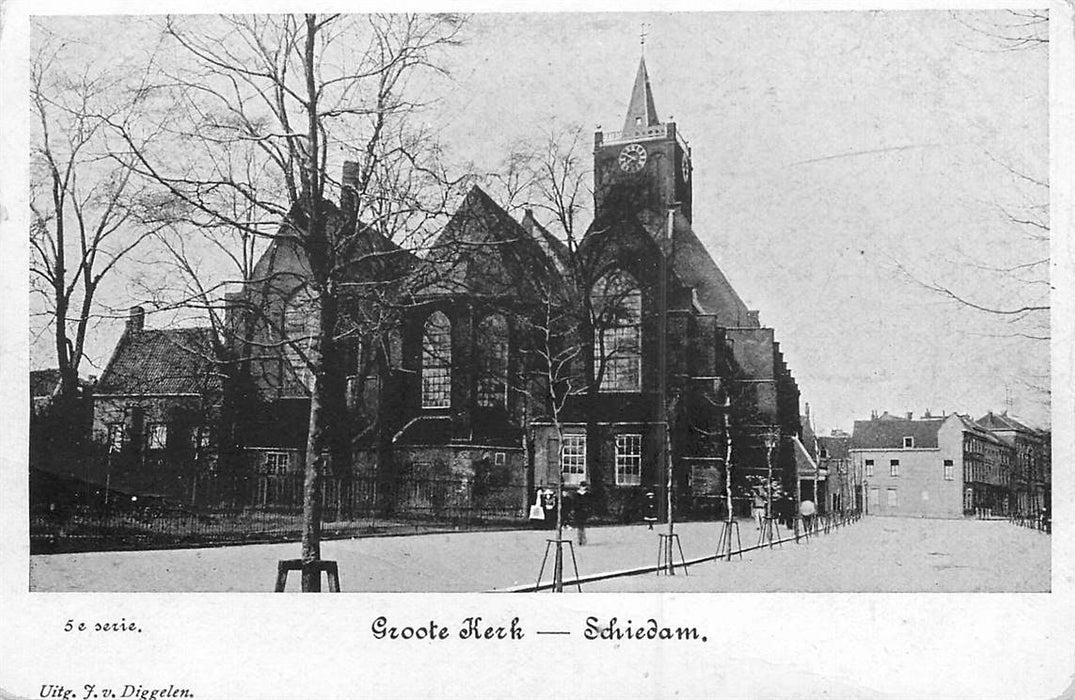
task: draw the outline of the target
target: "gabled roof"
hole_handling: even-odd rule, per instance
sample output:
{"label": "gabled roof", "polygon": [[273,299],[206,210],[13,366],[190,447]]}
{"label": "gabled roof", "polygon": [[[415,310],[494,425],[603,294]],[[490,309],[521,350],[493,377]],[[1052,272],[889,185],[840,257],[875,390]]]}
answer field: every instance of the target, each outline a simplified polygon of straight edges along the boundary
{"label": "gabled roof", "polygon": [[914,448],[938,448],[938,431],[947,418],[938,418],[911,420],[891,416],[887,414],[872,420],[855,421],[852,438],[852,449],[903,449],[903,437],[914,437]]}
{"label": "gabled roof", "polygon": [[31,371],[29,377],[30,397],[35,398],[50,397],[54,395],[59,386],[61,376],[60,369],[54,369],[35,370]]}
{"label": "gabled roof", "polygon": [[826,452],[827,457],[823,459],[846,459],[849,454],[849,449],[851,445],[851,436],[819,436],[817,440],[820,448]]}
{"label": "gabled roof", "polygon": [[[703,313],[715,315],[721,325],[728,327],[760,327],[756,315],[750,313],[747,307],[694,231],[690,221],[678,210],[673,217],[672,232],[674,244],[672,248],[672,271],[683,285],[694,290],[695,297]],[[638,225],[655,242],[667,238],[668,216],[647,210],[635,215],[630,214],[616,222],[605,219],[592,225],[590,230],[599,230],[604,227]],[[621,214],[612,213],[611,218]]]}
{"label": "gabled roof", "polygon": [[1005,412],[998,414],[991,411],[975,422],[989,430],[996,431],[1009,431],[1022,432],[1036,434],[1041,432],[1016,419]]}
{"label": "gabled roof", "polygon": [[641,57],[627,112],[623,132],[628,132],[633,129],[654,126],[660,124],[656,110],[644,58]]}
{"label": "gabled roof", "polygon": [[465,294],[498,296],[509,294],[526,294],[527,281],[543,268],[552,268],[553,264],[535,237],[518,223],[479,187],[474,185],[435,241],[429,255],[428,277],[423,287],[415,291],[420,294]]}
{"label": "gabled roof", "polygon": [[161,394],[165,395],[198,394],[218,390],[221,383],[213,361],[214,354],[213,331],[207,327],[188,328],[126,332],[121,338],[97,386],[96,394]]}
{"label": "gabled roof", "polygon": [[536,220],[531,209],[527,209],[520,224],[541,247],[546,256],[552,261],[560,275],[566,274],[570,253],[568,246],[550,232]]}
{"label": "gabled roof", "polygon": [[1007,445],[1008,443],[991,429],[974,420],[968,415],[956,414],[962,423],[965,431],[974,433],[983,439],[994,444]]}
{"label": "gabled roof", "polygon": [[818,466],[813,457],[802,442],[796,435],[792,437],[797,474],[812,474],[817,471]]}

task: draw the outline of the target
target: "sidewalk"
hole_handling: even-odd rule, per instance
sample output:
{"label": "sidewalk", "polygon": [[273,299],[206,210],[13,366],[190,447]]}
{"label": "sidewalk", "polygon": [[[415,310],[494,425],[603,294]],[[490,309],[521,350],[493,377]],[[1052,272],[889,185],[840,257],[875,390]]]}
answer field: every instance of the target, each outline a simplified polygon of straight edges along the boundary
{"label": "sidewalk", "polygon": [[[491,532],[468,532],[326,541],[322,545],[322,558],[338,561],[342,591],[347,592],[413,591],[458,592],[486,591],[536,583],[547,540],[555,535],[550,529]],[[278,560],[297,558],[301,552],[297,543],[195,549],[38,555],[31,557],[31,589],[37,591],[140,591],[163,592],[188,591],[272,591]],[[643,523],[637,525],[588,528],[588,545],[574,547],[581,576],[657,564],[658,534],[666,531],[658,523],[651,532]],[[676,525],[687,560],[713,554],[722,523],[715,522]],[[757,536],[751,521],[741,523],[744,547],[754,544]],[[565,578],[574,576],[569,550],[565,546]],[[551,580],[552,552],[543,578]],[[296,575],[289,576],[288,591],[298,586]],[[575,530],[565,530],[565,537],[576,539]]]}
{"label": "sidewalk", "polygon": [[[749,551],[731,561],[707,561],[690,567],[688,576],[660,576],[650,573],[584,583],[583,592],[669,591],[728,592],[812,591],[820,592],[913,591],[1048,591],[1050,586],[1050,535],[997,520],[927,520],[870,516],[802,543]],[[469,532],[329,541],[323,544],[323,558],[338,561],[343,592],[477,592],[535,585],[550,531]],[[31,557],[31,589],[37,591],[272,591],[278,560],[299,557],[298,543],[200,549],[42,555]],[[589,544],[575,547],[580,575],[584,576],[656,565],[660,529],[636,525],[589,528]],[[721,526],[718,522],[680,524],[677,528],[687,560],[713,556]],[[752,520],[740,521],[743,547],[752,547],[758,540]],[[573,579],[569,550],[565,552],[565,579]],[[289,577],[288,591],[298,588],[298,576]],[[551,581],[551,556],[542,582]]]}

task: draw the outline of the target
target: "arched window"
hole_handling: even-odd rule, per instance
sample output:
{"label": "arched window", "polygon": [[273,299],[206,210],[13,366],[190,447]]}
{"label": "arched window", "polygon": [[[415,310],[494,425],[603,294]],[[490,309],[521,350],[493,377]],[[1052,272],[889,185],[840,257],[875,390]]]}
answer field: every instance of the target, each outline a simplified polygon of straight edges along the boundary
{"label": "arched window", "polygon": [[484,318],[478,325],[475,343],[478,371],[477,402],[480,407],[506,407],[508,359],[508,325],[503,315],[493,314]]}
{"label": "arched window", "polygon": [[312,388],[313,375],[306,360],[306,355],[311,343],[311,335],[314,329],[312,319],[316,308],[310,293],[302,289],[286,302],[281,323],[284,358],[294,377],[308,389]]}
{"label": "arched window", "polygon": [[641,390],[641,326],[642,294],[637,282],[629,275],[621,271],[615,271],[604,276],[594,285],[591,295],[596,320],[594,358],[594,377],[600,377],[599,390],[611,392],[636,392]]}
{"label": "arched window", "polygon": [[430,315],[425,324],[422,345],[422,407],[431,409],[436,408],[448,408],[451,404],[451,329],[449,319],[441,312],[437,311]]}

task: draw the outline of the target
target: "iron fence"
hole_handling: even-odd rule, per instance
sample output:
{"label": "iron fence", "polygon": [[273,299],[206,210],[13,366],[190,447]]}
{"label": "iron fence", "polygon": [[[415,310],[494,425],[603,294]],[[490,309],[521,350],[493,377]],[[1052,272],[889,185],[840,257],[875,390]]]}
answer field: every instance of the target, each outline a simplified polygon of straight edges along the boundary
{"label": "iron fence", "polygon": [[[237,482],[204,478],[190,484],[190,493],[167,495],[123,492],[95,493],[93,499],[35,499],[30,512],[31,553],[233,544],[297,539],[302,531],[303,474],[280,475],[256,475]],[[320,491],[322,530],[325,537],[407,533],[446,529],[458,530],[525,525],[527,512],[526,485],[508,484],[488,485],[465,479],[380,479],[365,477],[323,478]]]}

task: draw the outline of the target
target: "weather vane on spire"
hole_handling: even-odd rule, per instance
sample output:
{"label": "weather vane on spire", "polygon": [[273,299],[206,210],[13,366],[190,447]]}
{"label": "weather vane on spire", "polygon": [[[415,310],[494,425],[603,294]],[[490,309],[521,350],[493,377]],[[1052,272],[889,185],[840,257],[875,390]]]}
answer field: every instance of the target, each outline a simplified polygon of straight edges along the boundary
{"label": "weather vane on spire", "polygon": [[641,22],[640,25],[640,44],[643,51],[645,45],[647,33],[646,32],[646,22]]}

